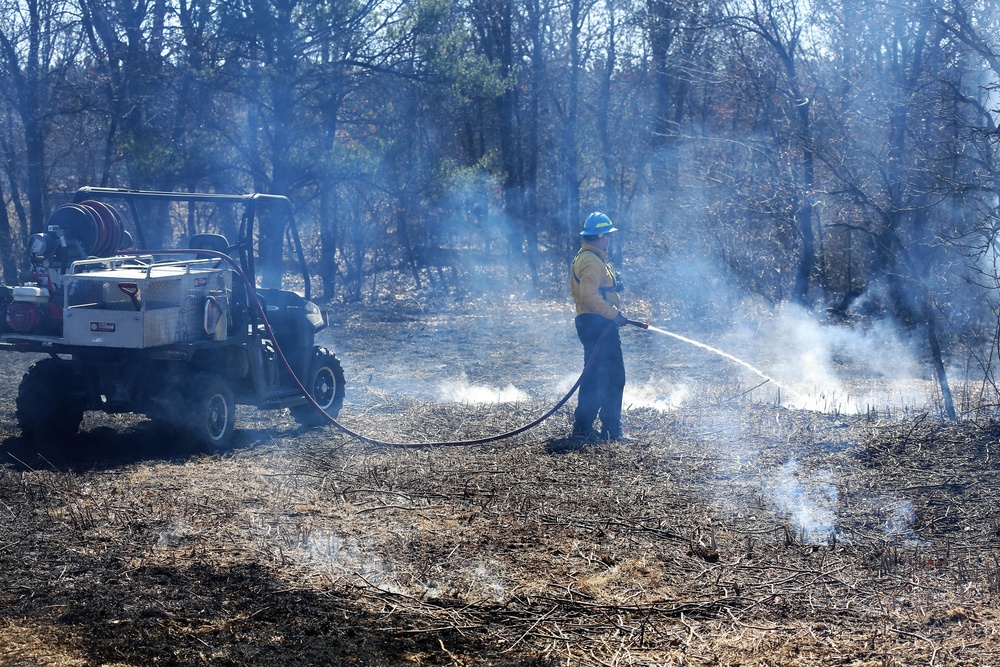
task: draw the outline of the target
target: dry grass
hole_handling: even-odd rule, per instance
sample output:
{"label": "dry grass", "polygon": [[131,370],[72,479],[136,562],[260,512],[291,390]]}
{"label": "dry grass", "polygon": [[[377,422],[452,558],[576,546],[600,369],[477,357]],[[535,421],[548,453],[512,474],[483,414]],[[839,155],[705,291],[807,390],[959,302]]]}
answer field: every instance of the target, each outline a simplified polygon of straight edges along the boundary
{"label": "dry grass", "polygon": [[[89,417],[86,433],[66,448],[41,451],[14,437],[9,414],[4,423],[7,465],[0,469],[1,665],[300,665],[304,664],[681,665],[984,665],[1000,663],[997,603],[1000,586],[997,429],[969,424],[943,426],[928,418],[903,422],[783,410],[712,371],[717,383],[671,413],[635,408],[628,415],[634,441],[580,447],[564,440],[569,418],[565,411],[525,435],[486,446],[415,449],[377,448],[352,440],[331,427],[300,434],[286,414],[245,413],[234,449],[217,455],[194,454],[158,439],[146,421]],[[433,400],[435,383],[464,374],[470,383],[493,377],[495,387],[561,377],[565,358],[521,368],[506,355],[489,356],[466,318],[428,326],[419,320],[378,326],[379,337],[348,319],[337,333],[353,388],[344,423],[384,440],[449,439],[513,429],[549,407],[547,396],[504,405],[464,405]],[[499,334],[515,349],[538,334],[513,323]]]}

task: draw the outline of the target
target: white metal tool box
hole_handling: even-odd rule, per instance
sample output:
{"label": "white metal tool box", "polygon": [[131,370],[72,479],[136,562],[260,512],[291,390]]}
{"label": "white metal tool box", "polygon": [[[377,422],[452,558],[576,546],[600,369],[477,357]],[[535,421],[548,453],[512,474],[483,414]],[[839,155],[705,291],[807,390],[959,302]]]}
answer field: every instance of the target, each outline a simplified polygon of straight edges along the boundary
{"label": "white metal tool box", "polygon": [[63,343],[73,345],[124,348],[148,348],[180,342],[226,338],[226,308],[232,285],[232,270],[218,266],[218,259],[155,262],[152,257],[81,260],[73,263],[64,280]]}

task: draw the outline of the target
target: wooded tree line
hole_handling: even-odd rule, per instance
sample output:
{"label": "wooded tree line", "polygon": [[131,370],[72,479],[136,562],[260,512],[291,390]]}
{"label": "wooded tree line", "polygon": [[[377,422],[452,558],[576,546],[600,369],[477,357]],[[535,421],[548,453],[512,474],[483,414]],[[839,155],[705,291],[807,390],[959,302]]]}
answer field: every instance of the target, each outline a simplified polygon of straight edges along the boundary
{"label": "wooded tree line", "polygon": [[638,287],[697,307],[732,298],[728,287],[775,303],[786,300],[847,315],[863,307],[888,312],[901,321],[987,350],[978,360],[989,366],[996,345],[997,105],[1000,11],[995,0],[225,0],[4,0],[0,14],[0,153],[2,157],[0,245],[7,281],[14,281],[25,236],[41,228],[53,206],[79,185],[286,194],[294,201],[322,291],[329,298],[364,300],[388,282],[416,287],[448,280],[442,270],[497,263],[512,281],[560,290],[583,217],[600,209],[616,220]]}

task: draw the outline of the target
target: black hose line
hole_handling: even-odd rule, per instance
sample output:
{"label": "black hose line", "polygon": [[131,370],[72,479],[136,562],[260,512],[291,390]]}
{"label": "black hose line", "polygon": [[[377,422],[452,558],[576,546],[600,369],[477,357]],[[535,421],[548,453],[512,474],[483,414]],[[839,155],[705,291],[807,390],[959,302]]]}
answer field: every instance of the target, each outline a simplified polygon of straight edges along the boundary
{"label": "black hose line", "polygon": [[[532,429],[536,427],[556,413],[573,395],[592,366],[598,350],[606,335],[616,326],[613,322],[609,322],[609,326],[601,334],[590,357],[586,362],[583,370],[571,389],[549,410],[534,420],[513,430],[498,434],[472,439],[415,443],[386,442],[361,435],[343,425],[328,415],[328,421],[347,434],[369,444],[385,447],[408,449],[454,446],[471,446],[489,443],[513,437]],[[319,409],[318,404],[306,393],[307,398]]]}
{"label": "black hose line", "polygon": [[[176,249],[119,253],[125,255],[191,254],[196,251],[199,255],[216,257],[227,262],[247,288],[248,295],[253,295],[254,304],[267,333],[274,345],[275,350],[303,397],[333,425],[344,433],[367,444],[383,447],[403,449],[415,449],[452,446],[470,446],[484,444],[513,437],[536,427],[556,413],[573,395],[592,366],[603,341],[610,331],[618,326],[610,319],[608,325],[598,339],[596,344],[579,377],[571,388],[553,407],[536,419],[515,429],[499,434],[470,439],[447,441],[435,441],[415,443],[383,441],[363,435],[347,427],[325,412],[302,383],[284,354],[267,319],[265,310],[256,294],[256,290],[235,260],[223,251],[200,249]],[[627,324],[646,329],[650,325],[634,320],[628,320]]]}

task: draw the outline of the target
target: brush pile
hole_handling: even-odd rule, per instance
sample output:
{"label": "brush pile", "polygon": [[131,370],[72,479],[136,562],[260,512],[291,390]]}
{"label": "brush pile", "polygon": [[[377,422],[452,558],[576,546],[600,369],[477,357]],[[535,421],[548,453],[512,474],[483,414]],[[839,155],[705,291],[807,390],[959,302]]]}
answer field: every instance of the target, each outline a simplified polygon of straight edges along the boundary
{"label": "brush pile", "polygon": [[[633,441],[582,446],[567,440],[569,409],[522,436],[486,446],[421,449],[374,448],[350,439],[331,427],[301,433],[286,413],[242,415],[235,447],[215,455],[192,452],[156,434],[149,423],[129,416],[86,422],[81,437],[43,449],[16,438],[10,398],[3,412],[3,464],[0,474],[0,652],[7,664],[86,665],[444,665],[979,665],[1000,663],[1000,560],[995,556],[1000,538],[1000,429],[980,424],[943,425],[930,415],[904,421],[787,410],[763,400],[721,365],[689,374],[716,380],[673,411],[634,407],[626,413]],[[528,361],[510,353],[544,339],[545,332],[513,323],[494,332],[506,342],[502,353],[466,321],[413,319],[376,325],[345,320],[336,335],[351,385],[344,423],[387,442],[458,439],[514,429],[543,412],[555,401],[538,388],[557,384],[579,363],[570,330],[564,354]],[[522,389],[530,398],[511,403],[436,401],[440,383],[448,379]],[[683,353],[674,351],[670,367],[626,339],[627,363],[680,375]],[[22,368],[0,378],[4,396],[12,397]]]}

